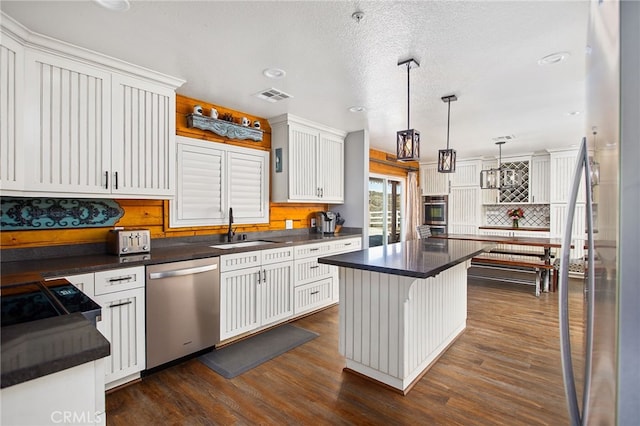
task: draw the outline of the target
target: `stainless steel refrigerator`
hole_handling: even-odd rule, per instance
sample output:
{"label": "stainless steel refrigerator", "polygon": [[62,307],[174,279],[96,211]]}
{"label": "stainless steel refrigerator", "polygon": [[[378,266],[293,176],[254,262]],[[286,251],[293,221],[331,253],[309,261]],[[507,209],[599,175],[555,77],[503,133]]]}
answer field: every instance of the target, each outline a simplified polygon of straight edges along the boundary
{"label": "stainless steel refrigerator", "polygon": [[[568,208],[565,241],[561,255],[560,284],[561,349],[567,404],[572,425],[588,424],[601,425],[637,425],[640,420],[640,2],[593,0],[590,6],[587,58],[586,136],[581,147],[574,178],[570,202],[575,203],[579,191],[585,191],[588,235],[588,259],[586,263],[585,298],[586,302],[584,359],[574,363],[571,357],[571,336],[569,331],[567,299],[568,287],[569,242],[574,211]],[[576,371],[573,366],[583,366],[585,371]],[[597,220],[592,216],[597,211]]]}

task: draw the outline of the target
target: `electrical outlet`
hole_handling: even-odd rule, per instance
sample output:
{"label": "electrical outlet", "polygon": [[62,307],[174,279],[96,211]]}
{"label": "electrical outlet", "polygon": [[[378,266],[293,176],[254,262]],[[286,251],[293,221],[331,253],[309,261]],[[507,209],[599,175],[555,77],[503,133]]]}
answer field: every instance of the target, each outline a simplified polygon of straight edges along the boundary
{"label": "electrical outlet", "polygon": [[285,229],[293,229],[293,220],[291,220],[287,219],[286,221],[285,219]]}
{"label": "electrical outlet", "polygon": [[314,228],[316,227],[316,218],[311,218],[311,227]]}

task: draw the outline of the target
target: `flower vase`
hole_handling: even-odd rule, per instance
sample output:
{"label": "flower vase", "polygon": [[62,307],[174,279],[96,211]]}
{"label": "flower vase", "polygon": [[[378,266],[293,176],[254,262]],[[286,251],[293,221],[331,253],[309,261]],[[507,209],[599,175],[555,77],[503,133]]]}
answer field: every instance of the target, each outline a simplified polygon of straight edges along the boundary
{"label": "flower vase", "polygon": [[512,227],[514,228],[518,228],[519,226],[518,219],[512,219]]}

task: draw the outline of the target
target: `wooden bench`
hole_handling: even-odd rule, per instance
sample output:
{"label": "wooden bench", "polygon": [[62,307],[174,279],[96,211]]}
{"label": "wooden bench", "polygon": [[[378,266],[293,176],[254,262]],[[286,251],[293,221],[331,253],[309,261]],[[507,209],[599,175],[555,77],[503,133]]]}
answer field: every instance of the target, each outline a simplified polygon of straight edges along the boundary
{"label": "wooden bench", "polygon": [[[482,254],[472,258],[471,266],[489,267],[500,268],[506,270],[532,270],[535,274],[535,293],[538,297],[540,293],[540,286],[542,279],[542,272],[547,271],[551,281],[552,281],[554,266],[550,264],[546,264],[543,260],[534,260],[513,258],[512,256],[524,256],[539,257],[539,255],[532,253],[525,253],[503,252],[500,250]],[[482,276],[482,278],[511,282],[531,284],[530,281],[515,278],[493,277]],[[549,287],[554,288],[553,282],[551,282]],[[481,276],[470,274],[470,276],[480,277]]]}

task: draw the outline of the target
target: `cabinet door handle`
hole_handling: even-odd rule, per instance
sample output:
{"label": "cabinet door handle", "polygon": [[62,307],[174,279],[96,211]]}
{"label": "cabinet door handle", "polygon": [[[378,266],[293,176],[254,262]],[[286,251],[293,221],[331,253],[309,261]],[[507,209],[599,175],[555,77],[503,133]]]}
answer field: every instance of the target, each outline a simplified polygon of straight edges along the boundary
{"label": "cabinet door handle", "polygon": [[113,308],[122,306],[132,304],[132,301],[126,301],[128,302],[123,302],[115,304],[109,306],[109,308]]}
{"label": "cabinet door handle", "polygon": [[257,283],[260,284],[261,282],[261,272],[259,271],[256,272],[257,276]]}
{"label": "cabinet door handle", "polygon": [[314,295],[319,293],[319,291],[314,291],[310,293],[310,295]]}
{"label": "cabinet door handle", "polygon": [[321,190],[321,197],[324,197],[324,191],[322,187]]}
{"label": "cabinet door handle", "polygon": [[263,272],[263,283],[266,283],[266,270],[261,271]]}
{"label": "cabinet door handle", "polygon": [[105,189],[108,189],[109,187],[109,172],[107,171],[105,171]]}
{"label": "cabinet door handle", "polygon": [[118,173],[117,170],[114,174],[114,189],[118,190]]}
{"label": "cabinet door handle", "polygon": [[134,279],[134,277],[132,276],[125,276],[127,277],[111,278],[108,281],[112,283],[121,281],[125,281]]}

